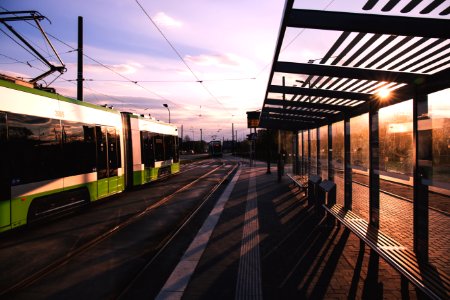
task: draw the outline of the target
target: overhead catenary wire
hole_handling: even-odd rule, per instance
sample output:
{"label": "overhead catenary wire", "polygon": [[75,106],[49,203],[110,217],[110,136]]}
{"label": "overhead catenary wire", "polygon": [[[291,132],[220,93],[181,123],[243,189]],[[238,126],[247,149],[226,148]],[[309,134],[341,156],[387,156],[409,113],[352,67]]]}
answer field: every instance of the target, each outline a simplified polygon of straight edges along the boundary
{"label": "overhead catenary wire", "polygon": [[[192,80],[138,80],[135,82],[142,83],[198,83],[198,81]],[[214,79],[206,79],[202,80],[203,82],[207,82],[228,81],[239,81],[252,80],[257,79],[253,77],[251,78],[236,78]],[[88,78],[90,79],[85,78],[84,81],[99,82],[128,82],[128,80],[105,79],[96,79]],[[78,79],[74,79],[70,81],[75,81]]]}
{"label": "overhead catenary wire", "polygon": [[[91,91],[95,93],[96,94],[102,95],[110,99],[118,101],[122,104],[123,102],[123,100],[105,93],[101,92],[98,91],[90,87],[85,87],[86,89]],[[61,80],[65,82],[72,83],[70,84],[77,85],[73,81],[66,79],[62,77],[61,76]]]}
{"label": "overhead catenary wire", "polygon": [[[97,101],[99,100],[96,94],[101,95],[110,99],[120,102],[120,105],[124,106],[123,100],[105,93],[96,90],[91,87],[85,85],[85,89],[91,91],[93,96],[94,96]],[[67,79],[60,77],[62,75],[60,74],[54,78],[50,83],[46,83],[46,87],[47,86],[54,82],[67,82],[75,85],[77,84],[73,82],[77,80],[73,80]],[[0,54],[0,55],[8,58],[9,59],[16,61],[16,63],[21,63],[27,65],[32,68],[33,68],[42,72],[44,72],[44,70],[42,69],[27,63],[28,62],[23,62],[9,56],[2,54]],[[67,51],[66,53],[73,52],[71,51]],[[24,79],[26,78],[21,78]]]}
{"label": "overhead catenary wire", "polygon": [[[25,61],[22,61],[7,55],[0,53],[0,56],[2,56],[15,62],[12,63],[14,63],[28,65],[29,67],[33,67],[31,65],[31,62],[37,61],[40,59],[38,58]],[[44,58],[49,59],[54,58],[54,55],[49,55]],[[72,50],[64,52],[61,54],[65,54],[73,52],[75,50]],[[4,64],[13,64],[11,63],[1,63]],[[42,70],[43,72],[45,71],[43,70]]]}
{"label": "overhead catenary wire", "polygon": [[229,112],[229,111],[222,102],[220,102],[216,96],[205,86],[203,82],[195,73],[187,63],[184,59],[179,52],[165,35],[159,27],[153,20],[142,5],[140,3],[138,0],[134,0],[140,8],[147,17],[159,32],[172,49],[187,68],[196,80],[198,82],[202,85],[202,86],[213,99],[220,104],[223,108]]}
{"label": "overhead catenary wire", "polygon": [[[119,76],[128,82],[132,83],[136,85],[150,93],[166,101],[171,103],[176,106],[178,105],[173,101],[139,84],[140,81],[133,80],[121,74],[110,67],[104,64],[83,52],[83,56],[89,59],[99,65],[105,68]],[[78,49],[63,41],[50,33],[47,33],[50,37],[61,43],[67,47],[74,51],[78,51]],[[38,29],[38,27],[30,22],[26,21],[25,21],[27,24],[37,29]],[[37,57],[28,50],[21,45],[19,43],[19,47],[20,46],[26,50],[36,58],[38,59],[38,57]],[[1,5],[0,8],[7,12],[11,12],[2,6]]]}
{"label": "overhead catenary wire", "polygon": [[[90,87],[84,87],[87,89],[93,92],[94,97],[98,100],[98,99],[95,95],[95,94],[99,94],[114,100],[119,101],[123,106],[123,100],[107,94],[97,91],[94,89]],[[0,54],[0,55],[8,58],[9,59],[14,60],[18,63],[21,63],[30,66],[30,67],[38,70],[43,72],[44,70],[42,69],[27,63],[28,62],[23,62],[16,59],[3,54]],[[60,74],[56,76],[55,77],[47,86],[53,82],[60,81],[67,82],[72,84],[76,84],[71,80],[66,79],[60,76],[63,74]]]}
{"label": "overhead catenary wire", "polygon": [[1,63],[3,64],[7,64],[18,63],[22,64],[27,65],[30,67],[32,67],[29,63],[29,61],[24,62],[4,54],[0,53],[0,56],[2,56],[15,62],[9,63]]}
{"label": "overhead catenary wire", "polygon": [[[303,34],[306,29],[304,28],[300,30],[280,51],[280,53],[281,53],[287,49],[295,40]],[[258,78],[264,71],[267,67],[271,66],[271,62],[270,62],[263,67],[260,72],[259,71],[255,77]],[[323,9],[323,10],[327,10],[329,6],[333,4],[335,0],[331,0]]]}
{"label": "overhead catenary wire", "polygon": [[156,28],[179,58],[184,64],[191,73],[195,78],[197,81],[201,82],[201,81],[197,76],[186,62],[178,51],[169,40],[162,31],[159,27],[153,20],[144,8],[139,2],[138,0],[135,0],[138,5],[147,17]]}
{"label": "overhead catenary wire", "polygon": [[27,52],[38,60],[44,64],[46,63],[36,55],[22,45],[6,32],[2,29],[0,27],[0,31],[2,32],[15,43],[22,48]]}

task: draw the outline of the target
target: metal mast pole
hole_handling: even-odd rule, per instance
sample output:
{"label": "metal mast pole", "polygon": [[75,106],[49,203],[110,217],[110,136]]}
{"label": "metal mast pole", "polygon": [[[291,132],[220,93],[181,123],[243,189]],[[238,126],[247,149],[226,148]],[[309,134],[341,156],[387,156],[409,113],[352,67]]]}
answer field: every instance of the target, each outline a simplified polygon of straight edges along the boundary
{"label": "metal mast pole", "polygon": [[78,19],[78,59],[77,80],[77,98],[78,100],[83,101],[83,17],[79,16]]}

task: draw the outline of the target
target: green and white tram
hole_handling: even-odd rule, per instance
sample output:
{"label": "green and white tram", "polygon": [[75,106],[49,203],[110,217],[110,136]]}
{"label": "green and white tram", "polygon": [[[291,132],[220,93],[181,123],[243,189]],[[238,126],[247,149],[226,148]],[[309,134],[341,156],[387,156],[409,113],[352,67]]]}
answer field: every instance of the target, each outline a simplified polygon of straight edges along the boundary
{"label": "green and white tram", "polygon": [[[129,126],[131,130],[131,138],[132,157],[127,156],[126,160],[129,164],[129,168],[133,170],[133,176],[128,180],[132,181],[132,185],[141,185],[157,179],[165,175],[171,174],[179,172],[180,168],[178,148],[178,135],[176,126],[140,116],[123,113],[123,117],[127,119],[124,123],[126,132]],[[127,153],[131,153],[131,151],[126,151]]]}
{"label": "green and white tram", "polygon": [[146,183],[157,179],[163,175],[179,172],[178,140],[176,126],[80,101],[67,98],[60,95],[18,85],[12,82],[0,79],[0,232],[2,232],[59,213],[123,191],[129,187]]}

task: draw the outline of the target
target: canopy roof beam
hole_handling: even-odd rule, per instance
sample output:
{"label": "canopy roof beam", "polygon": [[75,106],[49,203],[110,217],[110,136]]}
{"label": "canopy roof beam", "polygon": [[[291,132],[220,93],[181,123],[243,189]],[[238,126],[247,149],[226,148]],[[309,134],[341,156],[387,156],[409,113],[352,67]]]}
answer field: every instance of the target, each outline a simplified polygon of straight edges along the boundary
{"label": "canopy roof beam", "polygon": [[393,16],[339,12],[298,9],[292,9],[289,14],[286,26],[291,27],[331,30],[370,33],[387,34],[409,36],[416,36],[432,38],[441,38],[450,39],[450,21],[442,19]]}
{"label": "canopy roof beam", "polygon": [[403,72],[369,69],[337,66],[314,64],[297,63],[289,62],[279,62],[274,65],[274,71],[277,72],[313,75],[357,79],[392,82],[405,83],[419,83],[424,82],[429,75],[417,73]]}

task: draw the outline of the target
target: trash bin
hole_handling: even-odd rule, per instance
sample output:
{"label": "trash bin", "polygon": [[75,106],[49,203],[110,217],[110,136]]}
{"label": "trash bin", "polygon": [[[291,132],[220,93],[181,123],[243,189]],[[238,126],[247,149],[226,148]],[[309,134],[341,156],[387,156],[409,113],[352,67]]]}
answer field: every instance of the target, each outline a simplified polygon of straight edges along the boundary
{"label": "trash bin", "polygon": [[316,206],[316,212],[318,215],[323,217],[325,211],[322,205],[326,203],[327,206],[331,206],[335,204],[336,202],[336,185],[333,181],[325,180],[319,184],[319,186],[317,199]]}
{"label": "trash bin", "polygon": [[318,187],[322,180],[320,176],[316,175],[311,175],[313,176],[309,176],[308,181],[308,205],[311,206],[315,204],[317,200],[318,192]]}

